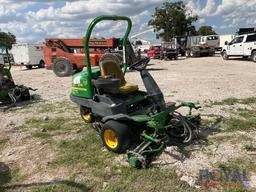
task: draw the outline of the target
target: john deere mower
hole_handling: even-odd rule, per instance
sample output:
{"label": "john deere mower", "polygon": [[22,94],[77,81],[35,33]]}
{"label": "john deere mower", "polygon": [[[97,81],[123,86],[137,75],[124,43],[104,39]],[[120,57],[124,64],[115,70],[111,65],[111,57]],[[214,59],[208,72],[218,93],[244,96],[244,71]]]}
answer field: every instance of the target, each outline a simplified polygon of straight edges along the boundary
{"label": "john deere mower", "polygon": [[[153,156],[161,152],[174,140],[185,143],[190,142],[193,136],[193,132],[198,126],[200,122],[200,115],[192,116],[191,110],[200,108],[192,103],[182,103],[178,105],[174,103],[166,103],[162,93],[155,81],[146,68],[150,58],[143,58],[129,66],[130,70],[138,71],[144,84],[146,91],[139,90],[137,85],[126,81],[125,76],[127,68],[127,54],[126,45],[132,25],[131,21],[128,17],[122,16],[99,16],[92,21],[88,28],[84,38],[84,48],[87,65],[82,71],[73,75],[72,80],[72,92],[70,96],[71,100],[80,106],[80,112],[83,120],[91,125],[99,134],[105,147],[110,151],[117,153],[121,153],[126,152],[128,156],[128,162],[132,167],[141,168],[147,167]],[[123,49],[123,62],[115,54],[107,53],[101,58],[99,67],[91,67],[88,44],[92,31],[96,24],[104,20],[119,20],[128,22],[126,31],[123,37],[122,45]],[[189,111],[188,115],[184,116],[176,111],[182,107],[187,107]]]}
{"label": "john deere mower", "polygon": [[[0,56],[0,107],[2,108],[9,107],[13,105],[18,101],[23,101],[28,100],[30,99],[30,95],[29,90],[33,90],[33,89],[26,87],[22,85],[15,85],[14,81],[11,74],[11,69],[12,65],[11,64],[10,59],[7,48],[6,51],[6,58],[5,60],[3,54],[1,55]],[[4,61],[7,59],[8,66],[5,65],[6,61]]]}

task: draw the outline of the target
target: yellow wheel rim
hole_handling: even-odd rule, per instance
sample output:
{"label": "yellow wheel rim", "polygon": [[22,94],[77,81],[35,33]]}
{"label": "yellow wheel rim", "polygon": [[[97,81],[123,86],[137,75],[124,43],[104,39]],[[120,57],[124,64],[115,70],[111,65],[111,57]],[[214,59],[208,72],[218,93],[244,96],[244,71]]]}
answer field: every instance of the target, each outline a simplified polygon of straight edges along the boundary
{"label": "yellow wheel rim", "polygon": [[118,144],[118,138],[115,132],[109,129],[108,129],[104,131],[104,139],[107,146],[112,149],[116,148]]}
{"label": "yellow wheel rim", "polygon": [[89,121],[90,121],[91,116],[89,112],[88,114],[84,114],[83,117],[84,120]]}

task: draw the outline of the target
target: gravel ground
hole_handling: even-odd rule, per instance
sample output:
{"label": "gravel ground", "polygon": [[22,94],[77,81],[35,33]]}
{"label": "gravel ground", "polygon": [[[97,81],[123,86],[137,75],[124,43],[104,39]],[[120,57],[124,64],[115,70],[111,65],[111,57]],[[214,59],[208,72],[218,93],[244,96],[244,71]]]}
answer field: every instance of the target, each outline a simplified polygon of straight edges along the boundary
{"label": "gravel ground", "polygon": [[[228,115],[228,111],[222,109],[231,107],[229,106],[215,106],[207,107],[203,105],[207,100],[218,101],[231,97],[238,98],[256,97],[256,80],[255,76],[256,68],[256,64],[248,60],[242,60],[238,59],[223,61],[221,57],[214,57],[192,58],[187,59],[181,58],[176,61],[171,61],[151,60],[148,68],[164,93],[166,101],[185,101],[198,102],[204,106],[200,113],[219,115]],[[199,171],[206,168],[211,167],[213,163],[220,161],[226,161],[227,159],[247,156],[243,148],[244,143],[238,142],[234,144],[229,141],[226,141],[220,144],[216,143],[204,146],[199,146],[199,149],[193,149],[189,158],[184,158],[184,155],[178,151],[176,147],[168,147],[165,151],[154,163],[163,166],[174,166],[182,180],[187,181],[191,186],[196,186],[196,182]],[[51,102],[58,101],[62,101],[69,98],[71,83],[71,77],[60,78],[55,76],[53,72],[45,69],[36,69],[28,70],[17,67],[13,67],[12,72],[16,84],[23,84],[30,87],[39,89],[33,93],[38,95],[42,101]],[[24,123],[24,119],[36,115],[32,112],[23,114],[21,110],[17,109],[13,111],[0,112],[0,133],[7,134],[11,142],[16,144],[6,149],[11,155],[0,152],[0,158],[8,162],[11,158],[14,162],[18,159],[25,161],[24,156],[29,153],[37,155],[33,160],[40,159],[37,152],[32,150],[26,151],[33,146],[42,145],[39,143],[30,143],[20,146],[20,141],[24,136],[12,132],[15,127]],[[128,82],[137,83],[141,89],[144,89],[138,72],[131,71],[126,73],[126,78]],[[250,133],[242,133],[248,136],[255,135],[255,131]],[[14,156],[12,150],[22,151]],[[252,187],[256,187],[256,183],[251,183]],[[256,172],[250,177],[255,178]],[[254,137],[252,141],[256,144]],[[47,151],[42,149],[42,153]],[[48,162],[39,162],[43,164]],[[49,155],[49,159],[53,158]],[[233,107],[240,107],[238,106],[230,106]]]}
{"label": "gravel ground", "polygon": [[[148,68],[162,90],[167,101],[178,101],[183,100],[187,101],[200,102],[207,100],[219,101],[229,97],[244,98],[256,95],[256,80],[255,76],[256,68],[256,64],[248,60],[243,61],[237,59],[225,61],[220,57],[213,57],[191,58],[190,59],[180,58],[176,61],[171,61],[151,60]],[[42,100],[61,100],[70,96],[71,77],[60,78],[55,76],[53,72],[45,69],[22,70],[18,67],[13,67],[13,76],[17,84],[23,84],[38,89],[35,93],[41,96]],[[140,88],[144,89],[138,72],[128,72],[126,76],[127,81],[139,84]]]}

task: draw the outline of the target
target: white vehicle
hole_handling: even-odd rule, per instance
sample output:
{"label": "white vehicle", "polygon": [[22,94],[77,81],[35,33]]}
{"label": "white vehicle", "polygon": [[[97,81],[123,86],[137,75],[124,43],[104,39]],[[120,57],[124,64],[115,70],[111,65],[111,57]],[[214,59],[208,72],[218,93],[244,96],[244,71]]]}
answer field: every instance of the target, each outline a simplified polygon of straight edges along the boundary
{"label": "white vehicle", "polygon": [[215,47],[215,48],[219,47],[220,43],[220,40],[218,35],[209,35],[207,36],[202,36],[201,39],[199,43],[202,44],[207,44],[209,46]]}
{"label": "white vehicle", "polygon": [[0,56],[0,64],[4,64],[4,57],[1,53]]}
{"label": "white vehicle", "polygon": [[237,36],[230,42],[225,42],[225,45],[222,50],[222,53],[221,53],[224,60],[228,60],[230,56],[234,56],[236,57],[241,56],[244,58],[252,57],[251,58],[255,63],[256,61],[256,33],[252,33],[254,34],[246,34]]}
{"label": "white vehicle", "polygon": [[14,59],[15,64],[18,64],[25,65],[27,69],[32,69],[33,66],[38,66],[39,68],[43,68],[45,64],[44,60],[44,56],[43,51],[44,45],[42,44],[13,44],[11,52],[12,52]]}
{"label": "white vehicle", "polygon": [[138,39],[134,41],[133,40],[133,44],[136,51],[138,51],[140,49],[142,53],[146,53],[150,48],[151,47],[151,43],[148,41],[142,39]]}

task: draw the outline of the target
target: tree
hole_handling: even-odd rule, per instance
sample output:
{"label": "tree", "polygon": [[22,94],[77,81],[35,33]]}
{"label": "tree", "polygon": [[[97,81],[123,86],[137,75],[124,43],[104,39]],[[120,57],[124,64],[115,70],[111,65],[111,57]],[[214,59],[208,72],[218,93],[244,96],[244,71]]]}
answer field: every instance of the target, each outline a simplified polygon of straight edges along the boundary
{"label": "tree", "polygon": [[153,26],[155,32],[157,32],[157,38],[160,37],[163,41],[168,41],[175,36],[182,35],[195,35],[196,33],[195,26],[191,24],[198,20],[198,16],[192,16],[192,15],[188,13],[188,11],[186,7],[182,1],[177,1],[179,2],[169,2],[163,3],[162,7],[158,8],[158,7],[155,8],[155,12],[152,16],[152,18],[148,23],[149,26]]}
{"label": "tree", "polygon": [[12,44],[16,43],[16,39],[15,35],[14,35],[11,33],[10,32],[6,33],[7,32],[1,32],[0,30],[0,48],[3,50],[7,50],[5,49],[10,50],[12,48]]}
{"label": "tree", "polygon": [[197,34],[200,35],[204,36],[209,35],[216,35],[217,33],[213,30],[212,26],[201,26],[198,30]]}

